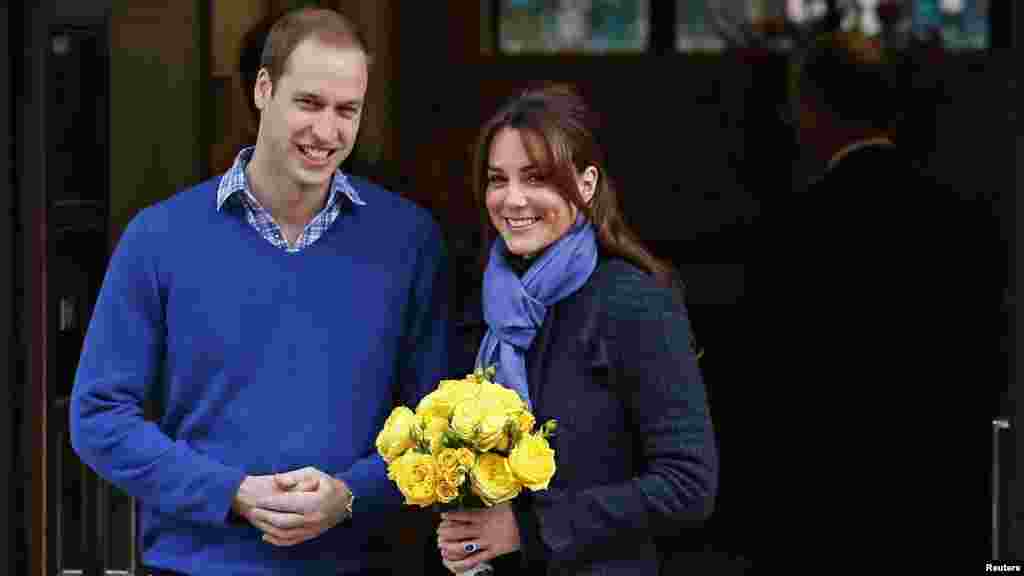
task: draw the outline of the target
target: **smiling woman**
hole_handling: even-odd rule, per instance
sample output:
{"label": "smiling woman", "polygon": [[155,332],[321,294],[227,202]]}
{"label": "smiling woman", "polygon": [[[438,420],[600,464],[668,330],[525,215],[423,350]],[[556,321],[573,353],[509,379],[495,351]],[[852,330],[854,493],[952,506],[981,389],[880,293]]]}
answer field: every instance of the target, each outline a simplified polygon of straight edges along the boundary
{"label": "smiling woman", "polygon": [[[532,257],[564,235],[576,219],[578,209],[563,198],[552,185],[550,171],[531,159],[544,152],[535,134],[507,127],[499,131],[492,142],[488,170],[486,205],[492,224],[501,234],[511,253],[528,258]],[[578,177],[577,183],[584,202],[590,202],[598,179],[597,167],[588,165]],[[528,153],[524,139],[532,144],[533,154]]]}
{"label": "smiling woman", "polygon": [[684,542],[673,539],[689,528],[700,527],[710,513],[717,488],[717,454],[701,375],[691,344],[687,315],[673,269],[650,254],[622,219],[614,186],[597,140],[595,119],[581,98],[568,86],[548,86],[523,93],[497,112],[481,131],[475,164],[475,184],[488,231],[496,232],[484,273],[481,307],[487,331],[477,345],[476,368],[495,367],[495,381],[518,392],[540,421],[555,420],[560,424],[553,444],[556,471],[546,491],[521,493],[512,500],[489,508],[447,513],[438,528],[438,546],[442,563],[455,574],[489,563],[500,574],[626,574],[634,576],[682,571],[669,557]]}
{"label": "smiling woman", "polygon": [[[678,281],[671,267],[653,255],[626,224],[620,210],[616,185],[605,168],[604,154],[596,138],[597,118],[571,86],[551,85],[527,91],[498,111],[481,130],[474,167],[478,203],[486,208],[491,223],[507,242],[512,253],[521,256],[530,255],[548,246],[567,230],[580,211],[593,225],[602,249],[610,254],[626,260],[648,272],[663,286],[672,286]],[[541,220],[517,220],[513,228],[512,217]]]}

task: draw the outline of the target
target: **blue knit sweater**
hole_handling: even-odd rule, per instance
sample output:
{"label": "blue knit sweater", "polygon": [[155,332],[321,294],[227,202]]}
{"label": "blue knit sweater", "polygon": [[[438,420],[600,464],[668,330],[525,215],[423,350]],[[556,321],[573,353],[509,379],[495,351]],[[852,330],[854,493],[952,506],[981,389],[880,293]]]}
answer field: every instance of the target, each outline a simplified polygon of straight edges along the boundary
{"label": "blue knit sweater", "polygon": [[[215,210],[216,178],[140,212],[128,226],[112,258],[87,335],[73,390],[70,421],[72,445],[83,461],[141,503],[141,544],[145,564],[191,574],[332,574],[363,569],[372,559],[375,533],[388,513],[399,510],[402,501],[374,447],[375,436],[395,403],[413,404],[447,374],[447,290],[444,250],[437,225],[423,210],[383,189],[353,177],[352,182],[367,205],[346,204],[340,217],[317,243],[294,255],[269,245],[240,215]],[[352,523],[333,528],[318,538],[293,547],[275,547],[262,541],[257,528],[229,519],[230,504],[244,476],[287,471],[310,465],[344,480],[356,496]],[[143,403],[152,399],[161,407],[158,421],[143,419]]]}

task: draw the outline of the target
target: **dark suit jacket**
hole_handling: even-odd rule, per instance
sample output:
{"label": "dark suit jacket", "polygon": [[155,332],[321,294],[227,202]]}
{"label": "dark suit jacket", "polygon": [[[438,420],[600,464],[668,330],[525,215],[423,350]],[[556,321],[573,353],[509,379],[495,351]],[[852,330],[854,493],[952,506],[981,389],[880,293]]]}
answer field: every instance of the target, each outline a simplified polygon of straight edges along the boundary
{"label": "dark suit jacket", "polygon": [[[761,251],[748,269],[744,300],[749,316],[746,345],[737,347],[738,360],[763,368],[763,379],[749,383],[749,398],[743,419],[750,424],[743,477],[752,479],[745,489],[747,538],[756,548],[754,567],[774,559],[789,567],[795,562],[858,561],[875,567],[886,552],[898,554],[894,568],[923,555],[934,556],[948,537],[956,534],[959,549],[981,560],[983,551],[988,421],[978,405],[993,368],[987,364],[986,347],[991,347],[992,313],[998,306],[998,282],[992,279],[995,244],[980,241],[997,230],[974,206],[919,175],[895,148],[871,147],[852,152],[805,192],[762,205]],[[955,511],[970,514],[962,524]]]}
{"label": "dark suit jacket", "polygon": [[[621,260],[603,258],[590,280],[580,291],[552,306],[526,357],[530,395],[538,423],[556,418],[559,431],[553,441],[558,469],[548,490],[524,494],[515,502],[523,548],[512,569],[518,573],[655,575],[661,563],[670,562],[671,548],[685,549],[701,539],[699,529],[712,510],[717,484],[716,450],[700,370],[690,349],[687,314],[677,295],[656,285],[651,277]],[[480,332],[467,336],[479,343]]]}

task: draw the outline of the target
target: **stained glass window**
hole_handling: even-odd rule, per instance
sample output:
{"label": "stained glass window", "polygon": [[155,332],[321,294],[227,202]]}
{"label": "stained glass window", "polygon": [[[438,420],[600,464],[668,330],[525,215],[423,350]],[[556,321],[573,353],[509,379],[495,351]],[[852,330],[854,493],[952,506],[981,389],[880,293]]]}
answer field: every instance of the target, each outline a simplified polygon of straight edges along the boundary
{"label": "stained glass window", "polygon": [[785,0],[677,0],[676,15],[676,47],[680,52],[721,51],[726,45],[715,24],[716,17],[728,22],[735,23],[774,18],[780,18],[787,15],[787,4],[794,4]]}
{"label": "stained glass window", "polygon": [[987,49],[989,45],[989,0],[916,0],[911,23],[916,34],[921,35],[936,34],[940,36],[945,47],[954,51]]}
{"label": "stained glass window", "polygon": [[[501,0],[498,4],[498,46],[503,53],[645,53],[649,48],[651,0]],[[859,30],[870,36],[883,35],[888,38],[906,37],[908,31],[919,37],[931,37],[951,51],[988,49],[990,43],[989,0],[840,0],[838,4],[846,8],[842,28]],[[784,18],[799,25],[823,18],[827,10],[826,0],[676,0],[675,47],[679,52],[717,52],[726,48],[720,23],[747,23]],[[898,11],[884,9],[895,4],[902,6]],[[886,17],[897,13],[896,21]],[[899,40],[893,46],[903,45]]]}
{"label": "stained glass window", "polygon": [[649,31],[649,2],[645,0],[501,0],[499,19],[499,46],[503,53],[572,53],[643,52],[647,50]]}

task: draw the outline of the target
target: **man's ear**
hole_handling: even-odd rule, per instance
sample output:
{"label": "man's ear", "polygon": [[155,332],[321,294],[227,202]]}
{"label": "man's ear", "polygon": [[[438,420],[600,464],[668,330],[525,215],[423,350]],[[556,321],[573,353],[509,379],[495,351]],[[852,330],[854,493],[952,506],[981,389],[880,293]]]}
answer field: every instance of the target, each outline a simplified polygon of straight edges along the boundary
{"label": "man's ear", "polygon": [[273,95],[273,83],[266,68],[262,68],[259,72],[254,87],[254,101],[257,109],[261,111],[266,107]]}
{"label": "man's ear", "polygon": [[596,166],[591,165],[586,167],[577,177],[577,182],[582,199],[584,203],[589,204],[593,197],[596,191],[599,178],[599,173]]}

